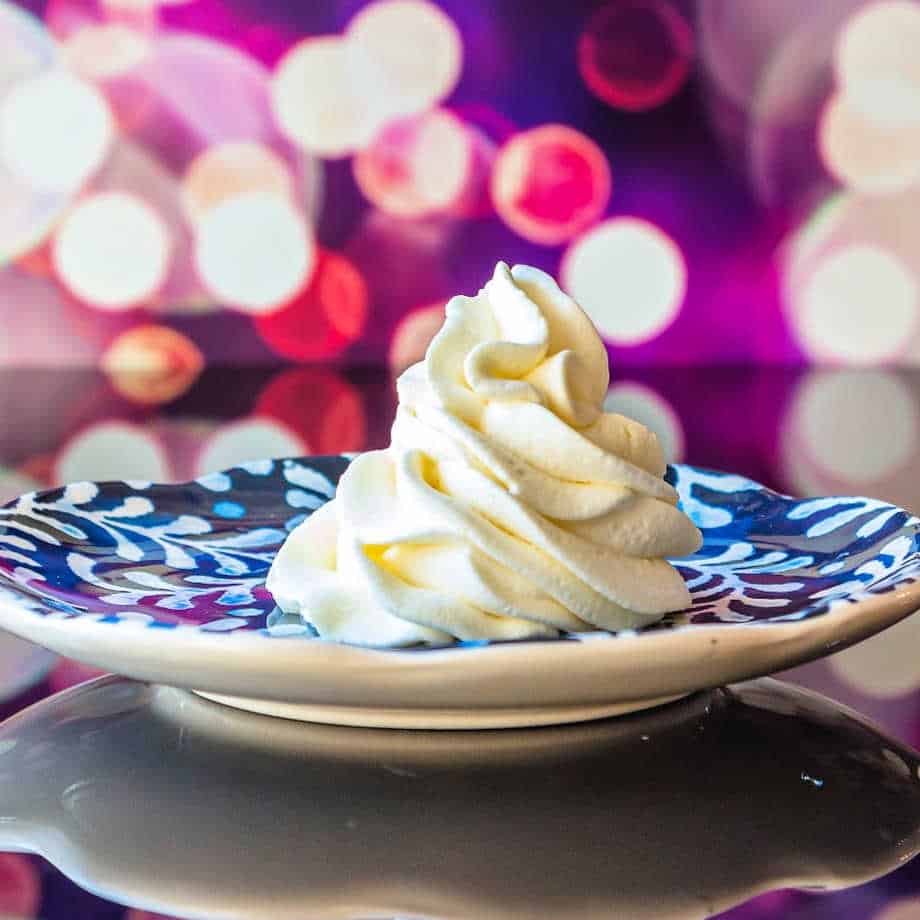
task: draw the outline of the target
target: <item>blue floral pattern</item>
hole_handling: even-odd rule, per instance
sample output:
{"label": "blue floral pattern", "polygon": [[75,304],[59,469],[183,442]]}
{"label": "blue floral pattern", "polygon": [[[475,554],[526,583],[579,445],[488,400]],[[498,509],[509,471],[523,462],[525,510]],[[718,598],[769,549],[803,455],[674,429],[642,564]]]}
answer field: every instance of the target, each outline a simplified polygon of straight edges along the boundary
{"label": "blue floral pattern", "polygon": [[[334,495],[336,483],[350,461],[348,455],[255,462],[180,485],[159,485],[146,482],[75,483],[49,492],[26,494],[0,511],[0,589],[38,616],[91,617],[101,622],[164,629],[189,628],[210,632],[258,631],[267,636],[312,636],[308,626],[278,611],[263,584],[272,558],[289,531]],[[684,508],[704,533],[704,546],[695,556],[675,562],[692,591],[693,605],[652,628],[702,624],[766,624],[820,616],[838,604],[855,603],[870,594],[887,591],[920,578],[920,520],[902,509],[872,499],[843,497],[797,500],[774,492],[744,477],[677,464],[667,472]]]}

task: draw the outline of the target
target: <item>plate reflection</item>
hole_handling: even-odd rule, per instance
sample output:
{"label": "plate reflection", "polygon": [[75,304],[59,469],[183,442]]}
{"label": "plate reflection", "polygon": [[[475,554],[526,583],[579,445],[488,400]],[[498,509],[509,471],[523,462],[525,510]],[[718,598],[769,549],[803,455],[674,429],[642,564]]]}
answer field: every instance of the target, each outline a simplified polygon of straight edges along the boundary
{"label": "plate reflection", "polygon": [[907,862],[920,848],[920,785],[917,755],[830,701],[767,678],[695,697],[650,713],[578,726],[522,731],[439,733],[346,729],[295,723],[232,711],[183,692],[110,677],[83,685],[33,707],[0,727],[0,846],[40,853],[77,882],[129,906],[198,917],[342,918],[376,916],[508,918],[703,917],[776,887],[839,888],[870,880]]}

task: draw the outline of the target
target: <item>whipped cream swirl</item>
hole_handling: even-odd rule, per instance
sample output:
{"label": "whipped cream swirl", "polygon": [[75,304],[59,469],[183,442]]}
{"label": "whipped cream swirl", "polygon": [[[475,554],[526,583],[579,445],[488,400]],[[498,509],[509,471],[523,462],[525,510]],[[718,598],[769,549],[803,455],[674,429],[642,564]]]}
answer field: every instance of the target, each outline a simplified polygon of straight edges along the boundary
{"label": "whipped cream swirl", "polygon": [[273,564],[266,585],[283,611],[300,614],[324,638],[372,646],[550,636],[562,631],[617,630],[645,626],[689,604],[689,593],[680,575],[665,559],[694,553],[701,545],[701,534],[677,505],[677,492],[662,478],[666,465],[656,436],[634,420],[601,411],[609,380],[607,353],[587,315],[542,271],[499,263],[492,279],[476,297],[455,296],[448,304],[446,320],[423,359],[398,379],[399,405],[389,448],[359,455],[341,478],[336,496],[290,533]]}

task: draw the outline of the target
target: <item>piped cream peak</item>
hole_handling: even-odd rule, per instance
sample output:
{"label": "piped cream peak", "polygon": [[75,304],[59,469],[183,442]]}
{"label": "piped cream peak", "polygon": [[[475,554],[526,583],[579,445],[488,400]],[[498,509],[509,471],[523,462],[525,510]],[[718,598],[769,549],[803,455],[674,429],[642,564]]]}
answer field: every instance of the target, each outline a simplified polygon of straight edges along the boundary
{"label": "piped cream peak", "polygon": [[409,368],[397,382],[399,405],[389,448],[358,456],[341,479],[336,497],[291,533],[272,566],[267,585],[281,608],[309,620],[323,638],[375,646],[477,639],[552,636],[559,632],[641,627],[689,604],[689,594],[678,572],[665,559],[694,553],[702,541],[698,530],[676,506],[677,494],[663,478],[665,462],[656,436],[632,419],[602,411],[609,380],[607,353],[588,316],[542,270],[498,263],[492,278],[475,297],[456,296],[448,303],[445,322],[421,362]]}

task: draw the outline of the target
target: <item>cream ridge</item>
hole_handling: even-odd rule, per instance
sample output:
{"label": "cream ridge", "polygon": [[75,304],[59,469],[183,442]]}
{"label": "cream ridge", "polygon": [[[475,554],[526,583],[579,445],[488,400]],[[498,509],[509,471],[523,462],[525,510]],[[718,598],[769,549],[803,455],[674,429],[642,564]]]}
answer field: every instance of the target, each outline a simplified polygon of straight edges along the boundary
{"label": "cream ridge", "polygon": [[601,409],[610,378],[605,348],[587,315],[542,270],[499,263],[492,278],[476,297],[456,296],[447,305],[446,319],[422,361],[406,370],[397,382],[399,405],[388,449],[358,455],[341,478],[335,497],[292,531],[273,562],[266,585],[281,609],[309,621],[322,638],[370,646],[555,636],[561,631],[619,630],[646,626],[689,604],[689,591],[667,558],[690,555],[701,546],[701,533],[677,506],[677,493],[663,478],[665,462],[656,436],[637,422]]}

